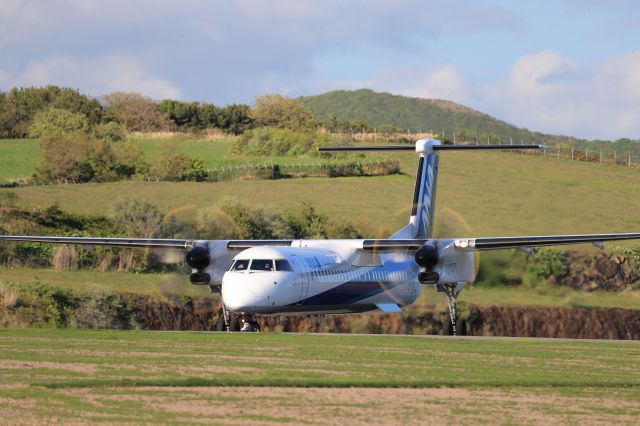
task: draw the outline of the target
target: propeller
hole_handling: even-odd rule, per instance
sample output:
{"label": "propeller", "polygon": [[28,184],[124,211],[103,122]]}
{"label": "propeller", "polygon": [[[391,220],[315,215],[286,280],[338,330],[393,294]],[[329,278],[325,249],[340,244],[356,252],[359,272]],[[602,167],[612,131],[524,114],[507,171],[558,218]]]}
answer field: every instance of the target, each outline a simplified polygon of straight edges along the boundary
{"label": "propeller", "polygon": [[[416,264],[420,266],[422,270],[418,276],[418,280],[424,284],[437,284],[441,277],[436,268],[442,273],[442,269],[437,267],[439,263],[446,257],[451,255],[450,250],[446,245],[439,247],[437,241],[428,241],[416,251],[415,256]],[[436,227],[438,238],[447,238],[462,234],[473,234],[470,226],[463,216],[450,208],[444,208],[440,215],[438,215],[438,221]],[[473,271],[464,275],[473,280],[478,273],[479,265],[479,252],[472,253],[473,259]],[[444,244],[441,239],[440,244]]]}

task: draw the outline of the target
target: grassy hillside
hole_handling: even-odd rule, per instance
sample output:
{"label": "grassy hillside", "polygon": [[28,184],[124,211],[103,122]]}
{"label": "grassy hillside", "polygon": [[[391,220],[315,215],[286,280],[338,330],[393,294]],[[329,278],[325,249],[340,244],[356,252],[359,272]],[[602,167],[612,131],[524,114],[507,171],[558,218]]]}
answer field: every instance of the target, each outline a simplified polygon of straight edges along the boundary
{"label": "grassy hillside", "polygon": [[454,129],[467,128],[482,133],[493,133],[501,137],[504,144],[511,138],[516,142],[563,141],[573,140],[573,138],[547,135],[519,128],[480,112],[449,101],[413,98],[385,93],[379,93],[366,89],[352,91],[334,91],[319,95],[300,98],[317,118],[325,120],[334,115],[339,120],[365,120],[373,126],[379,126],[383,124],[392,124],[403,129],[409,129],[413,132],[424,131],[445,132],[445,136],[452,138]]}
{"label": "grassy hillside", "polygon": [[[181,136],[166,138],[138,138],[147,161],[152,162],[158,161],[166,150],[173,149],[201,159],[205,167],[212,169],[242,164],[256,164],[311,163],[315,160],[310,158],[301,159],[297,157],[269,157],[237,156],[231,155],[230,151],[233,143],[233,139],[218,139],[214,140],[186,138]],[[32,175],[41,158],[38,148],[39,141],[35,139],[6,139],[0,141],[0,183],[28,177]]]}
{"label": "grassy hillside", "polygon": [[503,424],[553,424],[560,423],[635,424],[640,414],[638,403],[640,379],[637,367],[640,345],[632,342],[594,342],[555,340],[507,339],[457,339],[374,336],[200,333],[34,330],[0,330],[0,370],[3,378],[0,388],[0,415],[30,424],[51,422],[74,423],[82,418],[111,423],[194,423],[209,422],[229,424],[342,424],[347,417],[352,424],[496,423],[496,415]]}
{"label": "grassy hillside", "polygon": [[0,139],[0,183],[11,180],[15,180],[31,176],[39,161],[38,140],[34,139]]}
{"label": "grassy hillside", "polygon": [[[608,165],[566,161],[549,158],[503,153],[459,153],[443,153],[441,160],[436,212],[436,231],[439,236],[548,234],[553,233],[628,232],[640,229],[640,174],[638,170]],[[408,220],[414,182],[415,155],[403,153],[400,157],[403,175],[365,178],[316,178],[269,181],[239,181],[215,183],[171,182],[154,183],[131,181],[102,184],[39,186],[0,190],[15,193],[19,198],[19,204],[26,207],[47,206],[57,202],[63,209],[71,212],[111,214],[113,205],[124,197],[137,197],[155,202],[166,211],[173,211],[179,218],[192,219],[199,209],[216,205],[232,198],[254,205],[280,210],[296,205],[302,200],[309,200],[320,211],[332,217],[343,217],[358,223],[368,224],[371,236],[383,236],[403,226]]]}

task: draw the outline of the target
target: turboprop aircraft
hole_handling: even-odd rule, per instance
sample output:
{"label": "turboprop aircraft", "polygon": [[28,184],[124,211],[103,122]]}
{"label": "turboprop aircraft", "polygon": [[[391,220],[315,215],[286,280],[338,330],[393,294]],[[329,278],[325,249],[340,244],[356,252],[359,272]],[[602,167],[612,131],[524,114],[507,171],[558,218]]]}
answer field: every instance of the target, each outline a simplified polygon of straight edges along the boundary
{"label": "turboprop aircraft", "polygon": [[[415,302],[425,285],[433,285],[448,297],[450,320],[449,334],[457,334],[456,298],[466,285],[474,279],[474,251],[517,248],[530,251],[533,247],[583,243],[591,243],[602,249],[604,241],[639,239],[640,233],[566,235],[479,238],[475,237],[438,239],[432,237],[438,172],[439,151],[480,150],[542,149],[542,145],[446,145],[435,139],[420,139],[412,146],[356,146],[319,148],[323,151],[378,151],[407,150],[415,151],[419,159],[409,223],[387,239],[297,240],[205,240],[102,238],[0,235],[0,240],[97,246],[131,247],[184,250],[186,262],[192,269],[189,279],[192,284],[208,286],[212,292],[221,292],[223,313],[219,326],[230,330],[229,311],[248,316],[286,314],[338,314],[372,312],[400,312],[402,308]],[[253,331],[259,331],[258,322],[247,322]]]}

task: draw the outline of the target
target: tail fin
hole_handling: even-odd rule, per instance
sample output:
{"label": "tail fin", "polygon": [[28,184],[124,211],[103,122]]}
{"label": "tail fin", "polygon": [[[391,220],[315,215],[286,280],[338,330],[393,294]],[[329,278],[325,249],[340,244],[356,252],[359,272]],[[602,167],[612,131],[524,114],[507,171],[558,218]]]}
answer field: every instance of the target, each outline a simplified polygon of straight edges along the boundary
{"label": "tail fin", "polygon": [[319,148],[320,151],[403,151],[414,150],[420,155],[409,224],[390,237],[390,239],[428,239],[432,237],[438,172],[438,151],[467,150],[506,150],[529,149],[540,149],[545,147],[537,144],[519,145],[442,145],[441,141],[433,139],[421,139],[416,142],[415,147],[407,145],[395,146],[358,146],[324,147]]}
{"label": "tail fin", "polygon": [[409,224],[389,238],[393,239],[427,239],[432,237],[434,217],[438,172],[439,156],[432,147],[441,146],[441,142],[437,140],[427,139],[416,142],[416,151],[420,152],[418,167],[412,205],[410,220]]}

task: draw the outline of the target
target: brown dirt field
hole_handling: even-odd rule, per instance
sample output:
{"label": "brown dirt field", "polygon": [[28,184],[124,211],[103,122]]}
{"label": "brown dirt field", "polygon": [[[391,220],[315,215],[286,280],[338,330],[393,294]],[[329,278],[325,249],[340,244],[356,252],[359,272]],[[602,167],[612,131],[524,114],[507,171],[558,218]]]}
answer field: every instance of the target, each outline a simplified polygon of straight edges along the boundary
{"label": "brown dirt field", "polygon": [[[57,390],[71,397],[79,397],[99,409],[111,403],[128,401],[156,413],[164,413],[171,422],[196,424],[209,423],[230,425],[265,424],[343,424],[358,425],[381,424],[437,424],[457,422],[499,424],[543,424],[548,425],[572,423],[589,424],[637,424],[640,419],[629,412],[637,414],[637,406],[629,399],[621,399],[614,396],[596,396],[597,390],[583,390],[580,396],[566,396],[555,390],[523,389],[470,389],[448,388],[425,389],[329,388],[262,388],[240,387],[227,388],[215,387],[164,388],[142,387],[141,388],[73,389]],[[89,410],[84,418],[110,423],[109,418],[97,413],[94,418]],[[0,408],[0,415],[16,409],[12,407]],[[142,417],[138,420],[145,423],[152,419]]]}

